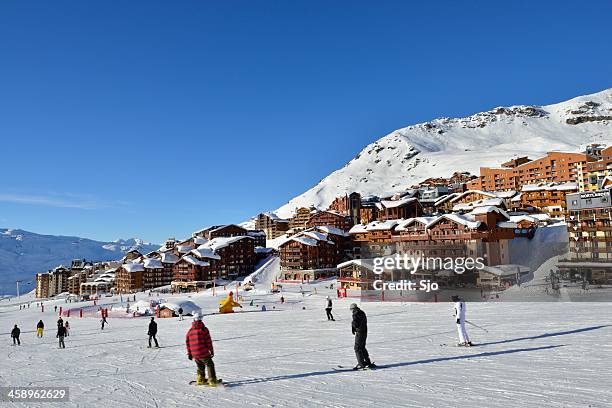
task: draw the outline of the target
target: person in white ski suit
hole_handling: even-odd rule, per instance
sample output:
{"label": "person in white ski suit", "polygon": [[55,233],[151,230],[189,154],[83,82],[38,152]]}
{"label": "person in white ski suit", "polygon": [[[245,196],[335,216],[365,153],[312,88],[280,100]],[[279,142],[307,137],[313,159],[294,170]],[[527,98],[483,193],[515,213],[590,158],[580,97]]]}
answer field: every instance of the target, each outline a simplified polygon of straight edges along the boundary
{"label": "person in white ski suit", "polygon": [[457,296],[454,296],[451,298],[454,303],[454,317],[455,315],[459,339],[459,345],[472,346],[472,344],[468,336],[465,326],[465,319],[466,307],[465,303],[462,299]]}

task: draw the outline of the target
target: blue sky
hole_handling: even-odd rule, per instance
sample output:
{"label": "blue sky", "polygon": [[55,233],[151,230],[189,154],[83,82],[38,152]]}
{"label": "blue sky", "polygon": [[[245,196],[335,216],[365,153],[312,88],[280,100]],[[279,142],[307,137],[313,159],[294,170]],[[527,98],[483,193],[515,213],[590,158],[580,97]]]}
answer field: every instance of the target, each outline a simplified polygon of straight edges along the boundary
{"label": "blue sky", "polygon": [[3,175],[0,179],[0,227],[20,228],[42,233],[73,235],[105,240],[135,236],[160,243],[168,236],[181,237],[206,224],[242,221],[263,210],[275,209],[351,159],[363,146],[397,128],[438,117],[466,115],[500,105],[552,103],[612,86],[611,18],[612,3],[604,1],[582,6],[575,2],[398,2],[226,1],[3,2],[0,8],[0,150]]}

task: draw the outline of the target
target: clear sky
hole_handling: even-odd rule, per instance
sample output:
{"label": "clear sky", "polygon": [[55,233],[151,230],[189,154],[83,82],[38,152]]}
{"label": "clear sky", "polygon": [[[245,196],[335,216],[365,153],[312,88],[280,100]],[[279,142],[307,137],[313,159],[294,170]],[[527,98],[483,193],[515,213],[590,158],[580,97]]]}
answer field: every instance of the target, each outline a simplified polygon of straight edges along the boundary
{"label": "clear sky", "polygon": [[102,1],[4,1],[0,6],[0,227],[19,228],[41,233],[76,235],[103,240],[138,237],[159,243],[169,236],[182,237],[207,224],[243,221],[261,211],[275,209],[351,159],[362,147],[395,129],[442,116],[462,116],[501,105],[551,103],[612,87],[612,2],[489,2],[329,1]]}

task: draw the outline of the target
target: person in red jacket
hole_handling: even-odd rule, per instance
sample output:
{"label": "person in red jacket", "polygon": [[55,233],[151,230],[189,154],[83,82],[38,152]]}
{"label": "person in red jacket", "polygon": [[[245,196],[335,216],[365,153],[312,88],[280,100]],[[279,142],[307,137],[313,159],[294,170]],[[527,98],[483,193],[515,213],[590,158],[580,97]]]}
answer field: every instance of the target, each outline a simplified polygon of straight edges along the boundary
{"label": "person in red jacket", "polygon": [[[186,343],[187,353],[189,360],[195,360],[197,367],[197,385],[203,385],[216,386],[218,382],[216,375],[213,359],[214,355],[214,351],[210,334],[208,329],[202,321],[202,317],[201,313],[195,313],[192,325],[186,336]],[[208,372],[208,382],[206,378],[206,369]]]}

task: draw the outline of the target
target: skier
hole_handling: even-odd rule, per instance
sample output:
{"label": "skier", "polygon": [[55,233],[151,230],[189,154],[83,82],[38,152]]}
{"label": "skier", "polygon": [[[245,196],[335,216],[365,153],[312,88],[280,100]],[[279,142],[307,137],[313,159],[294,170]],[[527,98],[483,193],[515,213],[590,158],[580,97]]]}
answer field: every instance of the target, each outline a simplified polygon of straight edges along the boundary
{"label": "skier", "polygon": [[63,320],[61,316],[60,316],[57,322],[57,325],[58,327],[63,326]]}
{"label": "skier", "polygon": [[178,311],[179,317],[179,321],[183,321],[183,311],[182,307],[179,307]]}
{"label": "skier", "polygon": [[281,304],[284,304],[285,300],[284,296],[281,296],[280,300]]}
{"label": "skier", "polygon": [[102,316],[101,323],[101,330],[104,330],[105,324],[109,324],[108,323],[105,316]]}
{"label": "skier", "polygon": [[62,325],[58,325],[57,331],[57,335],[56,336],[59,340],[58,348],[65,348],[64,337],[65,339],[66,332],[66,328]]}
{"label": "skier", "polygon": [[37,328],[37,337],[43,338],[44,324],[42,320],[41,321],[40,319],[36,326]]}
{"label": "skier", "polygon": [[[186,336],[186,344],[188,359],[195,360],[197,367],[197,385],[203,385],[215,386],[221,381],[217,380],[213,359],[214,351],[212,341],[209,331],[202,321],[202,314],[198,312],[194,314],[194,320],[191,327]],[[208,372],[208,381],[206,378],[206,369]]]}
{"label": "skier", "polygon": [[155,348],[159,348],[158,342],[156,338],[157,330],[157,324],[154,320],[154,317],[151,317],[151,320],[149,324],[148,329],[149,343],[148,348],[152,348],[151,340],[153,339],[155,343]]}
{"label": "skier", "polygon": [[11,336],[13,340],[13,345],[20,345],[20,340],[19,338],[20,334],[20,330],[17,325],[16,323],[15,325],[11,332]]}
{"label": "skier", "polygon": [[455,295],[450,298],[454,303],[454,317],[455,315],[459,339],[459,346],[465,346],[470,347],[473,345],[469,338],[465,328],[465,320],[466,306],[464,302],[459,296]]}
{"label": "skier", "polygon": [[331,320],[331,321],[335,321],[335,320],[332,314],[332,301],[329,295],[326,298],[326,307],[325,309],[328,321]]}
{"label": "skier", "polygon": [[367,330],[367,318],[365,313],[354,303],[350,304],[350,309],[352,312],[352,332],[355,337],[354,349],[358,363],[353,369],[356,370],[367,368],[373,368],[377,367],[370,361],[369,354],[366,348]]}

